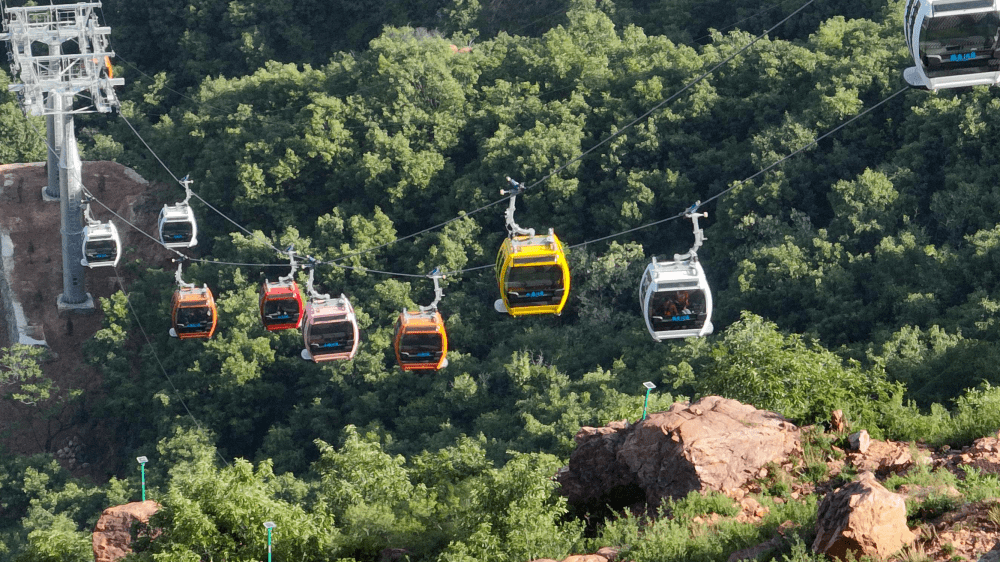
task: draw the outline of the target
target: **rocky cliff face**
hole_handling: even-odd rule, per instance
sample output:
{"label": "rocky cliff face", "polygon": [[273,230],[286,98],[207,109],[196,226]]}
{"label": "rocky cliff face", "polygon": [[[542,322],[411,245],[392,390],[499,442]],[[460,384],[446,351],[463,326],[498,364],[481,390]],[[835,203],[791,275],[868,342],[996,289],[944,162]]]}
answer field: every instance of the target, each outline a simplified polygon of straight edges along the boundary
{"label": "rocky cliff face", "polygon": [[[984,437],[959,450],[916,443],[873,440],[862,430],[853,432],[842,413],[834,412],[828,433],[821,427],[797,428],[776,414],[717,397],[708,397],[691,404],[683,403],[638,422],[617,421],[600,428],[584,427],[576,434],[577,449],[556,478],[570,503],[597,517],[616,517],[624,507],[650,518],[665,516],[651,509],[670,497],[682,497],[692,490],[721,492],[732,499],[740,511],[727,517],[714,513],[693,517],[691,535],[711,534],[716,524],[763,524],[773,506],[791,502],[818,504],[815,526],[802,527],[800,522],[783,521],[769,540],[735,550],[718,559],[736,562],[791,554],[792,543],[810,545],[810,550],[837,559],[867,556],[877,560],[899,560],[1000,562],[1000,495],[994,475],[1000,474],[1000,436]],[[630,545],[622,544],[598,553],[608,560],[629,560]],[[592,555],[573,555],[562,562],[602,561]]]}
{"label": "rocky cliff face", "polygon": [[135,502],[106,509],[102,514],[97,523],[93,534],[93,549],[95,562],[115,562],[122,559],[131,552],[131,534],[133,525],[137,523],[147,524],[151,516],[159,510],[160,506],[157,502],[148,500],[143,502]]}
{"label": "rocky cliff face", "polygon": [[562,493],[573,503],[601,502],[616,496],[627,496],[626,489],[641,489],[647,506],[656,507],[667,497],[682,497],[692,491],[726,491],[738,488],[757,477],[762,468],[770,462],[781,463],[794,453],[801,452],[798,428],[777,414],[712,395],[691,404],[677,403],[665,412],[651,414],[648,418],[633,425],[626,422],[615,422],[604,428],[584,428],[575,436],[578,447],[571,456],[568,468],[558,475]]}

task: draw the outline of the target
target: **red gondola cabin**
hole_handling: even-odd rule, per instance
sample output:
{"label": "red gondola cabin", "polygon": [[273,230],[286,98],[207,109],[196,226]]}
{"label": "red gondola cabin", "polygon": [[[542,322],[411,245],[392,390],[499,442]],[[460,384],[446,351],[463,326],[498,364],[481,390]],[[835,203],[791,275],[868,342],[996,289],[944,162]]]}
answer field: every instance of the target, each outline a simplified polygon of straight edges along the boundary
{"label": "red gondola cabin", "polygon": [[262,322],[267,330],[274,331],[299,328],[302,322],[304,309],[303,302],[297,283],[291,280],[280,280],[276,282],[265,281],[262,285],[260,293],[259,306]]}

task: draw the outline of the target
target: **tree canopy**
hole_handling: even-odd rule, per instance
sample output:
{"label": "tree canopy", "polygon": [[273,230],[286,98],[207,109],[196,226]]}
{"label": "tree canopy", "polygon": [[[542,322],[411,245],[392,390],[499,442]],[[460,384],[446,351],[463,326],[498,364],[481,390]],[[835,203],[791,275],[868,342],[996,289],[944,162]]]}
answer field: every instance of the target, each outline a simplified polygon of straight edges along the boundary
{"label": "tree canopy", "polygon": [[[165,334],[174,276],[149,255],[129,262],[134,284],[101,304],[105,325],[86,345],[108,391],[93,415],[115,433],[122,460],[148,454],[151,495],[165,507],[151,523],[164,531],[154,540],[137,543],[134,560],[252,559],[265,548],[261,522],[273,519],[283,557],[305,560],[376,560],[385,549],[405,548],[412,560],[556,559],[586,543],[584,524],[569,513],[551,478],[571,452],[579,427],[641,416],[643,381],[656,383],[649,408],[666,408],[676,399],[718,394],[777,411],[800,424],[817,423],[838,407],[874,435],[956,442],[997,430],[998,343],[1000,208],[990,149],[1000,137],[1000,98],[989,88],[901,94],[812,146],[814,140],[898,92],[909,56],[902,42],[902,2],[866,0],[810,6],[726,64],[708,72],[797,7],[742,0],[735,2],[546,1],[518,10],[502,0],[390,3],[107,0],[103,10],[125,83],[121,112],[156,153],[155,158],[117,116],[79,117],[86,157],[114,159],[159,182],[155,196],[169,202],[181,194],[159,162],[193,177],[198,195],[229,218],[196,201],[200,241],[184,279],[213,288],[221,316],[212,340],[172,340]],[[45,455],[0,461],[0,550],[19,560],[87,560],[86,536],[103,506],[135,498],[134,463],[122,462],[104,483],[79,483]],[[350,296],[364,336],[352,362],[303,363],[299,331],[267,332],[258,320],[258,286],[278,276],[278,247],[325,262],[314,271],[320,291]],[[493,311],[495,251],[505,236],[501,195],[507,175],[530,186],[517,200],[517,223],[543,231],[552,227],[567,244],[572,275],[570,302],[562,316],[511,318]],[[733,187],[704,208],[706,241],[699,254],[716,297],[715,336],[656,344],[639,314],[637,282],[649,258],[685,252],[693,242],[689,222],[670,218]],[[442,281],[450,365],[439,372],[400,371],[392,354],[392,325],[401,310],[432,301],[432,283],[421,277],[436,267],[452,273]],[[10,96],[0,98],[3,163],[43,159],[44,146]],[[10,349],[0,362],[0,384],[19,383],[14,399],[45,400],[34,366],[17,372],[24,350]],[[806,146],[804,151],[764,174],[755,173]],[[154,328],[148,345],[138,325]]]}

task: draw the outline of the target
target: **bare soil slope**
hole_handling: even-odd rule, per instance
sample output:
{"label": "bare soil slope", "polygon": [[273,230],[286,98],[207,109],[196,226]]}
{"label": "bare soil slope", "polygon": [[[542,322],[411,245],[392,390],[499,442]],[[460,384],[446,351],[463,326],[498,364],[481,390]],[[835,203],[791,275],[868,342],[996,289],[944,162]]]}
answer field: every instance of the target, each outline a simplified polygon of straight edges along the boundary
{"label": "bare soil slope", "polygon": [[[9,451],[20,454],[53,451],[63,464],[78,473],[104,477],[98,465],[110,450],[109,437],[94,427],[85,413],[101,388],[100,372],[84,363],[81,345],[101,327],[102,317],[99,300],[119,290],[119,272],[126,288],[130,285],[123,268],[104,267],[86,270],[86,288],[95,300],[96,310],[90,314],[60,314],[56,305],[58,296],[62,291],[62,267],[59,202],[42,201],[42,189],[48,183],[43,163],[0,165],[0,228],[10,235],[14,248],[14,267],[12,273],[12,293],[22,305],[28,324],[40,326],[54,358],[43,365],[44,372],[57,383],[63,397],[72,389],[84,390],[82,402],[59,406],[59,399],[37,406],[26,406],[0,399],[0,443]],[[155,233],[158,208],[150,185],[132,170],[114,162],[84,162],[82,173],[83,184],[96,198],[127,220],[151,234]],[[153,240],[115,219],[121,236],[124,252],[121,263],[140,258],[151,266],[166,264],[170,256]],[[91,212],[99,221],[114,219],[102,206],[93,203]],[[0,334],[4,347],[17,338],[15,334]]]}

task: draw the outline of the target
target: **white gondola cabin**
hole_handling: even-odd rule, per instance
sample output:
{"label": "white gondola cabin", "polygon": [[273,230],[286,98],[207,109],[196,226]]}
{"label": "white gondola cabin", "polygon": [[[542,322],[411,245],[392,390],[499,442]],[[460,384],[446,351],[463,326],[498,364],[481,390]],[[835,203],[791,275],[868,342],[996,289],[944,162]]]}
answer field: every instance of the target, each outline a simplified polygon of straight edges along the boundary
{"label": "white gondola cabin", "polygon": [[907,45],[915,65],[904,70],[904,79],[912,86],[933,90],[982,85],[996,85],[1000,79],[1000,0],[908,0],[904,14],[904,32]]}
{"label": "white gondola cabin", "polygon": [[712,308],[712,295],[702,267],[696,256],[690,259],[674,261],[659,262],[654,258],[645,270],[640,285],[640,294],[641,304],[647,328],[656,341],[678,338],[701,337],[712,333],[713,327],[711,322]]}
{"label": "white gondola cabin", "polygon": [[184,201],[175,205],[163,205],[158,220],[160,243],[167,248],[189,248],[197,245],[197,224],[191,207]]}
{"label": "white gondola cabin", "polygon": [[82,265],[92,268],[99,267],[113,267],[118,264],[121,254],[121,243],[117,228],[113,222],[104,223],[88,220],[88,224],[84,227],[82,248],[83,254],[81,261]]}
{"label": "white gondola cabin", "polygon": [[672,261],[658,262],[654,256],[641,278],[639,289],[640,305],[647,328],[654,340],[659,341],[670,339],[707,336],[713,332],[711,320],[713,305],[711,292],[706,276],[697,256],[697,251],[705,240],[703,232],[698,223],[698,219],[708,214],[695,212],[700,205],[699,201],[684,214],[692,220],[695,243],[685,255],[675,254]]}
{"label": "white gondola cabin", "polygon": [[189,203],[192,193],[189,185],[193,182],[186,176],[179,181],[185,190],[186,196],[184,200],[173,205],[164,205],[159,215],[158,223],[160,243],[167,248],[189,248],[197,245],[197,222]]}
{"label": "white gondola cabin", "polygon": [[353,359],[358,349],[359,341],[359,330],[354,309],[345,295],[341,294],[339,298],[332,299],[328,297],[315,299],[311,297],[306,305],[302,328],[305,347],[301,354],[302,358],[316,362]]}

